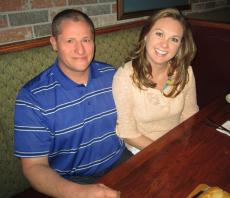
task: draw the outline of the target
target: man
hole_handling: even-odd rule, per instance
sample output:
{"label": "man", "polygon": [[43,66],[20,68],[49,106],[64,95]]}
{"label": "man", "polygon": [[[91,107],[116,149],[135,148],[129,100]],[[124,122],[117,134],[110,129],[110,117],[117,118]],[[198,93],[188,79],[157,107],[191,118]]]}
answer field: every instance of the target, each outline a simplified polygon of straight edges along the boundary
{"label": "man", "polygon": [[54,64],[26,84],[20,91],[16,99],[15,112],[15,131],[14,135],[15,145],[15,155],[21,159],[23,172],[25,176],[34,188],[43,193],[53,197],[119,197],[119,192],[109,188],[102,184],[93,184],[97,178],[101,176],[131,156],[125,147],[123,141],[115,135],[116,113],[115,105],[112,96],[111,87],[114,70],[112,66],[102,63],[93,60],[94,54],[94,40],[95,32],[93,24],[89,17],[80,11],[69,9],[61,12],[54,17],[52,24],[52,34],[50,41],[54,50],[57,51],[58,57]]}

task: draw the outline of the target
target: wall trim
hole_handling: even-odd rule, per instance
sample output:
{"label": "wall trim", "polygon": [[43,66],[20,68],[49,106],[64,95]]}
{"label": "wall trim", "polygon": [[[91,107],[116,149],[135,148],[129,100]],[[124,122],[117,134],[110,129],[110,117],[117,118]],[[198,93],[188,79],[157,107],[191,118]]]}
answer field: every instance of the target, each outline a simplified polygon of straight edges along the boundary
{"label": "wall trim", "polygon": [[[0,55],[3,54],[20,51],[32,48],[45,46],[50,44],[49,39],[49,37],[43,37],[45,38],[40,38],[31,40],[13,43],[9,44],[1,45],[0,48]],[[96,35],[104,34],[112,32],[119,31],[124,29],[128,29],[137,27],[143,25],[145,20],[139,20],[137,21],[131,22],[118,24],[110,26],[98,28],[96,28]],[[190,18],[189,21],[191,25],[195,25],[205,27],[224,29],[230,30],[230,24],[228,23],[224,23],[202,20]]]}
{"label": "wall trim", "polygon": [[[25,41],[8,44],[2,45],[0,47],[0,54],[4,54],[14,52],[20,51],[37,47],[41,47],[43,46],[50,45],[49,36],[47,37],[41,38]],[[114,25],[100,28],[96,28],[96,35],[104,34],[121,30],[126,29],[134,28],[140,26],[144,24],[144,20],[139,20],[137,21],[119,24]]]}

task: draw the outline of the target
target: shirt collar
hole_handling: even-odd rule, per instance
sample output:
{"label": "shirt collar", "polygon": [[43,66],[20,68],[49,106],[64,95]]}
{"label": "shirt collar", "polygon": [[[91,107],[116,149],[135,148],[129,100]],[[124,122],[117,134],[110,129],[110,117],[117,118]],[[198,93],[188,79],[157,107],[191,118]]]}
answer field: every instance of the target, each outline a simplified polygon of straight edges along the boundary
{"label": "shirt collar", "polygon": [[[54,63],[54,74],[57,79],[62,86],[66,89],[72,89],[78,87],[83,87],[86,85],[76,83],[70,79],[64,74],[60,68],[58,61],[58,59],[56,59]],[[89,84],[93,79],[98,78],[101,74],[98,70],[96,66],[96,63],[94,61],[90,63],[89,70],[89,76],[87,84]]]}

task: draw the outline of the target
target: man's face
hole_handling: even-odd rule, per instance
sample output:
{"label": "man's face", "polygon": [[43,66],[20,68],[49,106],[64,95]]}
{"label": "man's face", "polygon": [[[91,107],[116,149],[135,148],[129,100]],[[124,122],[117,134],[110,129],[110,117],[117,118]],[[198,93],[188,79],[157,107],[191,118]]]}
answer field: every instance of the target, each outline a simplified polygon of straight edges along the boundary
{"label": "man's face", "polygon": [[60,27],[61,31],[57,38],[51,37],[50,41],[54,50],[58,52],[59,65],[61,69],[68,77],[74,81],[79,81],[78,78],[88,78],[88,69],[94,55],[94,39],[89,24],[84,21],[65,20],[61,22]]}

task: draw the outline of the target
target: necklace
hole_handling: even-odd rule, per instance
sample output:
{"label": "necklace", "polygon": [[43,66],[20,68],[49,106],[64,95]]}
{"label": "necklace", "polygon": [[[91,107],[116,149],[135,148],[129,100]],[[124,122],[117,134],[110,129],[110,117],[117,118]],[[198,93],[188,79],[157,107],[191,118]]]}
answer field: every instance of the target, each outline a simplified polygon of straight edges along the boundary
{"label": "necklace", "polygon": [[169,86],[173,84],[173,81],[172,76],[169,76],[164,85],[162,89],[162,92]]}

